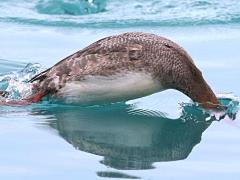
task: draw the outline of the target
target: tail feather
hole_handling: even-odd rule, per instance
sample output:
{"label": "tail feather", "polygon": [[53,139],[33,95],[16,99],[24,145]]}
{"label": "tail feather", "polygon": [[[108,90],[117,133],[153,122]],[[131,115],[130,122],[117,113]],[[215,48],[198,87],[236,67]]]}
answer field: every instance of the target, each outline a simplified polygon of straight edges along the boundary
{"label": "tail feather", "polygon": [[38,74],[29,80],[28,82],[31,83],[38,80],[40,81],[44,80],[47,76],[47,72],[50,70],[48,69]]}

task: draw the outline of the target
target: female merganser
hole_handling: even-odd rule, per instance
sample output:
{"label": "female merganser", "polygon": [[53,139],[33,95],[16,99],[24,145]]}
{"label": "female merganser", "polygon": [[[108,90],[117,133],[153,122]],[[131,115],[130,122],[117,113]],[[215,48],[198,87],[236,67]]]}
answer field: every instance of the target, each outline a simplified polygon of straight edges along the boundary
{"label": "female merganser", "polygon": [[198,102],[205,108],[216,108],[219,102],[214,93],[204,79],[200,70],[195,65],[193,61],[186,51],[175,43],[165,38],[152,34],[137,32],[131,32],[114,36],[106,37],[75,53],[67,57],[56,64],[52,67],[33,77],[29,82],[34,83],[33,95],[25,100],[28,102],[37,102],[47,95],[55,99],[59,99],[67,103],[81,104],[84,105],[124,101],[148,95],[168,89],[176,89],[188,96],[194,101]]}

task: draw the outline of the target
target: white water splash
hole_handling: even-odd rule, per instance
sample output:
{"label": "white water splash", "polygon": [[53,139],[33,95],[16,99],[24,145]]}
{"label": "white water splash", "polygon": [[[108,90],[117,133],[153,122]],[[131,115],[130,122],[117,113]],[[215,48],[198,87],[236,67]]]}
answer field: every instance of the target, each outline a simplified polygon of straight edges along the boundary
{"label": "white water splash", "polygon": [[207,121],[213,118],[217,120],[221,120],[223,119],[227,121],[231,121],[235,120],[238,114],[240,106],[239,107],[240,98],[232,93],[220,93],[222,94],[217,94],[217,96],[222,105],[223,110],[219,111],[206,111],[211,115],[205,119],[207,120]]}
{"label": "white water splash", "polygon": [[[41,70],[42,69],[40,64],[33,64],[29,63],[31,64],[27,64],[25,68],[23,70],[19,71],[15,71],[5,74],[0,75],[0,90],[2,91],[6,91],[8,94],[5,100],[16,100],[23,99],[31,95],[32,93],[32,85],[29,83],[28,82],[31,78],[40,72]],[[0,100],[3,100],[4,98],[5,97],[0,97],[1,98]]]}

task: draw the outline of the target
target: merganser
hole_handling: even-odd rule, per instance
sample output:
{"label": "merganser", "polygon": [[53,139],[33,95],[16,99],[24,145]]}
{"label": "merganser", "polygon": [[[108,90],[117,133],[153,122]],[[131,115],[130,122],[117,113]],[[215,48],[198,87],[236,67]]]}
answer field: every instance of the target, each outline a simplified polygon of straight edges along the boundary
{"label": "merganser", "polygon": [[86,105],[104,103],[110,103],[129,100],[152,94],[161,91],[169,89],[175,89],[180,91],[189,97],[194,101],[199,103],[205,108],[214,108],[220,104],[214,93],[204,79],[200,70],[197,68],[192,59],[184,49],[175,43],[163,37],[153,34],[138,32],[131,32],[104,38],[73,54],[65,58],[50,68],[33,77],[29,82],[34,83],[33,95],[24,101],[32,103],[40,101],[45,96],[49,96],[55,99],[59,99],[67,103],[79,104]]}

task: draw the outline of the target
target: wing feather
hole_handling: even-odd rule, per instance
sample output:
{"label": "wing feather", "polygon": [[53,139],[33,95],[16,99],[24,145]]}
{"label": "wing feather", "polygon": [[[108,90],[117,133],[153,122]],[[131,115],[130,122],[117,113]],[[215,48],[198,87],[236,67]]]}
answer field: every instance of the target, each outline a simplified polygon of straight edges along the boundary
{"label": "wing feather", "polygon": [[138,44],[134,43],[128,44],[120,43],[116,43],[116,40],[112,39],[108,37],[98,41],[83,49],[65,58],[56,64],[52,67],[44,71],[32,78],[29,82],[39,81],[40,82],[46,79],[52,79],[57,76],[61,77],[65,75],[64,77],[69,78],[66,80],[73,80],[80,79],[86,75],[101,75],[112,74],[116,72],[122,68],[126,68],[134,65],[134,62],[131,62],[139,59],[141,55],[142,51],[142,46]]}

